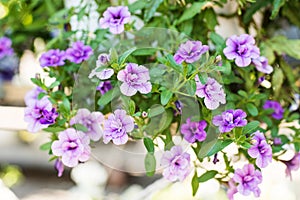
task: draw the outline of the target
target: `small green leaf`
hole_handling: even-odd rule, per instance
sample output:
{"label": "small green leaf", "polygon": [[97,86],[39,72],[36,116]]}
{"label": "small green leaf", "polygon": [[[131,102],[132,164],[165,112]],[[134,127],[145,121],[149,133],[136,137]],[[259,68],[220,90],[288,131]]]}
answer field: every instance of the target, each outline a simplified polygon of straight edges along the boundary
{"label": "small green leaf", "polygon": [[46,96],[47,94],[43,92],[41,92],[40,94],[39,92],[38,99],[39,100]]}
{"label": "small green leaf", "polygon": [[52,83],[49,87],[49,89],[51,89],[55,87],[60,85],[60,82],[58,81],[56,81]]}
{"label": "small green leaf", "polygon": [[143,141],[144,143],[144,145],[149,153],[154,153],[154,144],[152,140],[152,139],[145,137]]}
{"label": "small green leaf", "polygon": [[239,95],[247,99],[248,99],[248,94],[243,90],[239,90],[238,93]]}
{"label": "small green leaf", "polygon": [[45,151],[47,151],[51,149],[52,142],[49,142],[45,143],[40,146],[40,150]]}
{"label": "small green leaf", "polygon": [[196,83],[194,79],[193,79],[191,80],[190,80],[186,83],[187,93],[192,96],[194,96],[196,91]]}
{"label": "small green leaf", "polygon": [[152,118],[163,113],[164,112],[165,112],[164,106],[163,108],[161,105],[154,105],[154,106],[150,108],[148,113],[149,118]]}
{"label": "small green leaf", "polygon": [[251,103],[247,103],[246,106],[247,109],[252,116],[257,116],[258,114],[258,110],[255,105]]}
{"label": "small green leaf", "polygon": [[43,131],[48,132],[55,133],[60,132],[65,130],[65,128],[59,127],[46,127],[48,128],[44,128]]}
{"label": "small green leaf", "polygon": [[130,12],[132,13],[136,11],[136,10],[140,10],[144,8],[147,4],[147,1],[145,0],[138,0],[140,1],[136,1],[128,6]]}
{"label": "small green leaf", "polygon": [[206,84],[208,78],[208,74],[206,73],[198,73],[199,81],[200,79],[201,84],[204,84],[202,85]]}
{"label": "small green leaf", "polygon": [[136,106],[134,101],[132,100],[130,100],[129,103],[129,114],[132,115],[135,113]]}
{"label": "small green leaf", "polygon": [[178,24],[182,23],[184,21],[188,20],[192,18],[199,13],[200,13],[202,8],[207,2],[194,2],[189,8],[185,9],[184,13],[182,14],[177,23]]}
{"label": "small green leaf", "polygon": [[218,140],[214,146],[212,148],[207,154],[208,157],[213,155],[222,150],[230,144],[232,143],[232,140],[226,139],[228,140]]}
{"label": "small green leaf", "polygon": [[156,11],[159,6],[163,1],[164,0],[153,0],[149,2],[148,0],[144,14],[144,21],[147,22],[153,17]]}
{"label": "small green leaf", "polygon": [[218,24],[217,17],[217,16],[213,8],[208,8],[204,10],[206,11],[205,12],[204,17],[206,21],[206,24],[209,30],[214,30],[216,25]]}
{"label": "small green leaf", "polygon": [[170,67],[172,67],[176,72],[181,73],[182,73],[182,66],[176,63],[173,57],[173,55],[169,54],[166,56],[168,61],[169,61],[170,65]]}
{"label": "small green leaf", "polygon": [[173,93],[169,90],[163,90],[161,94],[161,103],[162,105],[166,105],[169,101],[173,95]]}
{"label": "small green leaf", "polygon": [[242,132],[243,134],[252,133],[259,127],[260,123],[259,121],[253,121],[247,124],[247,125],[243,127]]}
{"label": "small green leaf", "polygon": [[138,48],[134,47],[130,49],[123,53],[118,59],[119,66],[120,64],[121,66],[124,62],[125,64],[125,62],[130,54],[131,54]]}
{"label": "small green leaf", "polygon": [[110,101],[111,102],[114,97],[114,96],[118,95],[115,93],[119,93],[119,90],[109,90],[109,91],[105,93],[105,94],[101,96],[97,103],[98,105],[103,106],[107,105]]}
{"label": "small green leaf", "polygon": [[198,176],[196,171],[195,169],[195,173],[192,179],[191,185],[192,184],[193,195],[194,197],[197,192],[199,187]]}
{"label": "small green leaf", "polygon": [[280,9],[284,4],[286,0],[273,0],[273,7],[270,19],[273,19],[271,20],[275,19],[276,15],[277,16]]}
{"label": "small green leaf", "polygon": [[74,124],[73,126],[76,130],[84,132],[87,132],[88,130],[88,128],[81,124]]}
{"label": "small green leaf", "polygon": [[144,163],[146,171],[146,175],[149,176],[153,176],[155,174],[156,166],[156,161],[155,157],[153,153],[147,153],[145,158]]}
{"label": "small green leaf", "polygon": [[218,171],[212,170],[210,170],[206,172],[199,177],[198,180],[199,184],[201,182],[205,182],[215,177],[216,175],[217,173],[218,175]]}

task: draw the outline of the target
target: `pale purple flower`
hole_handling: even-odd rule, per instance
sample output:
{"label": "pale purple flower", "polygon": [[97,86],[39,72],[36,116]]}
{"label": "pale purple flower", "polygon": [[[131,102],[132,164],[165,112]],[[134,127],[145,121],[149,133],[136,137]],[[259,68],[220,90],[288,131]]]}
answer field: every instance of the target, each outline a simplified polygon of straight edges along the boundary
{"label": "pale purple flower", "polygon": [[97,87],[96,86],[96,90],[100,91],[101,95],[103,95],[107,92],[113,88],[110,81],[101,81]]}
{"label": "pale purple flower", "polygon": [[83,42],[79,41],[78,41],[74,43],[73,43],[72,47],[68,48],[66,51],[66,55],[68,60],[77,64],[78,64],[84,61],[89,59],[89,58],[93,53],[93,51],[91,47],[87,45],[86,47]]}
{"label": "pale purple flower", "polygon": [[185,140],[186,140],[190,143],[193,143],[197,141],[201,142],[205,140],[207,135],[205,130],[204,129],[206,128],[207,124],[205,120],[203,120],[196,122],[192,122],[190,118],[187,118],[186,123],[184,123],[181,127],[181,132],[184,136]]}
{"label": "pale purple flower", "polygon": [[250,164],[245,164],[247,165],[244,165],[243,169],[236,169],[233,178],[232,178],[234,182],[238,184],[237,187],[237,191],[243,195],[245,195],[246,196],[251,194],[252,191],[255,197],[259,197],[261,192],[258,186],[262,181],[262,175],[260,171],[259,170],[255,170],[254,165]]}
{"label": "pale purple flower", "polygon": [[24,100],[26,105],[29,106],[30,104],[34,104],[37,99],[38,101],[38,95],[41,93],[45,93],[45,92],[42,88],[38,87],[35,88],[26,93]]}
{"label": "pale purple flower", "polygon": [[195,62],[200,59],[201,55],[208,51],[209,49],[210,48],[206,45],[202,45],[201,41],[192,41],[188,40],[188,41],[180,45],[178,50],[177,51],[174,56],[174,59],[177,64],[181,64],[184,60],[187,63],[191,63]]}
{"label": "pale purple flower", "polygon": [[102,125],[104,121],[104,117],[102,113],[100,112],[91,112],[87,109],[86,108],[82,108],[78,110],[76,116],[73,117],[70,121],[70,125],[79,124],[83,125],[88,129],[86,133],[92,141],[97,141],[101,138],[103,134]]}
{"label": "pale purple flower", "polygon": [[225,93],[221,85],[213,78],[208,77],[207,80],[208,81],[204,84],[201,83],[197,74],[195,78],[196,82],[196,95],[201,98],[204,98],[204,103],[207,108],[211,110],[213,110],[219,107],[220,104],[225,104],[226,102]]}
{"label": "pale purple flower", "polygon": [[108,64],[110,60],[110,55],[105,53],[103,53],[99,55],[97,60],[96,62],[96,66],[99,67],[104,66]]}
{"label": "pale purple flower", "polygon": [[58,177],[61,177],[63,174],[64,170],[64,166],[61,160],[58,158],[57,160],[56,158],[55,165],[54,166],[58,173]]}
{"label": "pale purple flower", "polygon": [[55,156],[61,157],[62,163],[66,166],[70,167],[74,167],[80,162],[84,162],[88,160],[90,156],[91,150],[90,145],[89,147],[90,140],[88,136],[84,133],[73,128],[69,128],[59,133],[58,138],[59,139],[53,142],[51,147],[52,151]]}
{"label": "pale purple flower", "polygon": [[228,38],[226,42],[226,46],[227,46],[223,51],[224,55],[228,58],[227,59],[231,60],[235,59],[235,64],[240,67],[245,67],[251,64],[252,59],[256,59],[260,56],[260,52],[258,48],[255,44],[255,42],[254,38],[250,35],[246,34],[243,34],[239,36],[234,35]]}
{"label": "pale purple flower", "polygon": [[229,199],[230,200],[234,200],[234,193],[235,195],[238,191],[236,185],[236,184],[233,179],[231,179],[228,181],[228,185],[227,196]]}
{"label": "pale purple flower", "polygon": [[284,110],[280,104],[279,102],[275,101],[267,100],[264,105],[263,108],[266,109],[272,109],[275,111],[272,113],[272,117],[278,120],[282,119],[283,117]]}
{"label": "pale purple flower", "polygon": [[95,76],[99,79],[101,80],[105,80],[110,78],[114,73],[114,70],[110,68],[102,69],[103,70],[99,71],[98,72],[99,68],[95,68],[95,70],[94,68],[90,74],[89,75],[90,80],[92,78]]}
{"label": "pale purple flower", "polygon": [[9,38],[5,37],[1,37],[0,40],[0,59],[6,56],[9,56],[13,54],[13,50],[11,46],[12,45],[12,41]]}
{"label": "pale purple flower", "polygon": [[58,112],[57,114],[55,107],[54,109],[51,103],[48,99],[47,97],[43,97],[43,98],[39,100],[35,100],[35,101],[30,103],[25,109],[24,121],[28,123],[28,127],[27,128],[29,132],[37,132],[42,129],[47,127],[52,124],[54,124],[57,117],[58,117]]}
{"label": "pale purple flower", "polygon": [[46,67],[61,66],[65,65],[66,54],[65,52],[58,49],[52,49],[48,51],[44,53],[43,53],[39,60],[41,67]]}
{"label": "pale purple flower", "polygon": [[264,80],[265,82],[265,77],[263,76],[261,77],[259,77],[258,80],[258,84],[261,84]]}
{"label": "pale purple flower", "polygon": [[163,176],[168,180],[173,182],[179,180],[179,181],[183,181],[189,174],[191,170],[190,163],[190,156],[188,153],[184,152],[181,146],[173,146],[170,151],[165,151],[161,159],[161,165],[165,167],[166,167],[163,172]]}
{"label": "pale purple flower", "polygon": [[268,59],[266,57],[262,56],[259,57],[255,59],[252,59],[252,62],[254,66],[255,66],[257,70],[266,74],[271,74],[273,71],[273,67],[268,64]]}
{"label": "pale purple flower", "polygon": [[282,161],[286,166],[287,167],[285,171],[286,172],[286,176],[290,177],[291,181],[292,180],[292,176],[291,171],[297,171],[300,167],[300,152],[299,152],[295,154],[291,160],[286,161]]}
{"label": "pale purple flower", "polygon": [[272,162],[272,150],[271,146],[267,143],[266,139],[263,133],[259,131],[256,131],[254,134],[253,140],[253,145],[248,149],[248,153],[252,158],[256,158],[256,165],[261,168],[263,168],[267,167],[268,164]]}
{"label": "pale purple flower", "polygon": [[100,19],[100,27],[104,29],[109,28],[109,31],[114,34],[119,34],[123,32],[124,30],[124,24],[126,24],[130,22],[130,19],[131,15],[129,11],[127,6],[118,6],[114,7],[108,7],[106,11],[103,13],[103,17],[101,18]]}
{"label": "pale purple flower", "polygon": [[276,146],[278,146],[282,144],[282,142],[281,138],[277,137],[276,136],[273,140],[273,144]]}
{"label": "pale purple flower", "polygon": [[231,109],[224,112],[220,115],[214,116],[212,121],[215,126],[219,126],[220,133],[229,132],[234,128],[237,127],[242,127],[246,125],[247,124],[247,120],[245,119],[247,115],[246,114],[243,110],[240,109],[234,110]]}
{"label": "pale purple flower", "polygon": [[144,66],[133,63],[128,63],[124,69],[118,72],[117,77],[119,81],[123,82],[120,87],[121,93],[127,96],[131,96],[135,95],[138,91],[143,94],[147,94],[147,93],[151,92],[152,86],[150,82],[149,70],[145,67]]}
{"label": "pale purple flower", "polygon": [[133,131],[134,127],[134,121],[132,117],[126,114],[126,110],[118,109],[114,111],[114,114],[110,114],[107,119],[104,123],[104,129],[103,142],[106,144],[110,141],[112,140],[114,144],[118,145],[125,144],[128,140],[128,136],[127,134],[132,131]]}

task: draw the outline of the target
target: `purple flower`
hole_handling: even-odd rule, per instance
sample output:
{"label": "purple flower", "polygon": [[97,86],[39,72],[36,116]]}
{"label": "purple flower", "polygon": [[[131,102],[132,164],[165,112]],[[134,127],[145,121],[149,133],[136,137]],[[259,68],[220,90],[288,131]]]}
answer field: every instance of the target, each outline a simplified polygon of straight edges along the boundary
{"label": "purple flower", "polygon": [[268,164],[272,162],[272,149],[270,145],[267,142],[263,133],[259,131],[256,131],[254,134],[253,141],[254,139],[254,144],[248,149],[248,153],[252,158],[256,158],[256,165],[261,168],[265,168]]}
{"label": "purple flower", "polygon": [[39,60],[41,67],[61,66],[65,64],[66,54],[65,52],[58,49],[52,49],[48,51],[44,53],[43,53]]}
{"label": "purple flower", "polygon": [[281,106],[280,103],[279,103],[276,101],[267,100],[264,105],[263,108],[266,109],[272,109],[275,111],[272,113],[272,117],[278,120],[282,119],[283,117],[284,110]]}
{"label": "purple flower", "polygon": [[251,164],[247,164],[245,165],[244,165],[243,169],[236,169],[233,178],[232,178],[234,182],[238,184],[237,187],[237,191],[243,195],[247,196],[248,194],[249,196],[252,191],[255,197],[259,197],[261,192],[258,186],[262,181],[262,175],[260,171],[259,170],[255,170],[254,166]]}
{"label": "purple flower", "polygon": [[128,141],[128,137],[127,133],[131,132],[134,128],[134,121],[132,117],[128,115],[127,115],[125,110],[118,109],[113,112],[115,113],[109,115],[107,120],[105,120],[104,125],[104,130],[103,141],[106,145],[110,140],[112,140],[114,144],[119,145],[124,144]]}
{"label": "purple flower", "polygon": [[106,11],[103,13],[103,17],[101,18],[100,19],[100,27],[104,29],[109,28],[109,31],[114,34],[119,34],[123,32],[124,30],[124,24],[125,24],[129,23],[131,14],[130,13],[127,6],[118,6],[116,7],[108,7]]}
{"label": "purple flower", "polygon": [[227,59],[231,60],[235,59],[235,64],[240,67],[245,67],[251,64],[252,59],[255,59],[259,57],[260,53],[259,48],[255,45],[255,41],[253,37],[247,34],[243,34],[239,36],[234,35],[227,39],[226,44],[227,47],[223,50],[224,55],[228,58]]}
{"label": "purple flower", "polygon": [[204,84],[201,83],[197,74],[195,78],[197,88],[195,93],[198,97],[203,98],[204,96],[204,101],[205,105],[208,109],[213,110],[219,107],[220,104],[225,104],[226,102],[225,93],[221,85],[214,79],[209,77],[207,80],[208,81]]}
{"label": "purple flower", "polygon": [[91,152],[91,149],[89,145],[90,141],[88,136],[84,133],[80,131],[78,131],[72,128],[69,128],[59,133],[58,138],[58,140],[54,141],[52,144],[51,148],[54,155],[57,156],[61,157],[62,163],[67,166],[70,167],[74,167],[78,164],[79,160],[80,162],[84,162],[88,160]]}
{"label": "purple flower", "polygon": [[151,92],[152,86],[150,82],[149,70],[145,67],[144,66],[133,63],[128,63],[124,69],[118,72],[117,77],[121,82],[123,82],[120,87],[121,92],[125,95],[127,96],[131,96],[135,95],[138,91],[143,94],[147,94],[147,93]]}
{"label": "purple flower", "polygon": [[54,166],[58,173],[58,177],[61,177],[63,174],[64,170],[64,166],[61,160],[60,159],[56,159],[55,164]]}
{"label": "purple flower", "polygon": [[175,116],[180,115],[182,114],[182,110],[183,106],[182,102],[178,100],[176,100],[175,103],[176,110],[174,110],[174,114]]}
{"label": "purple flower", "polygon": [[275,137],[273,141],[273,144],[276,146],[278,146],[282,144],[282,142],[281,138],[277,137]]}
{"label": "purple flower", "polygon": [[236,185],[236,184],[233,179],[230,179],[228,183],[229,188],[228,188],[227,192],[227,196],[229,199],[230,200],[234,200],[234,193],[235,195],[238,191]]}
{"label": "purple flower", "polygon": [[89,137],[90,139],[94,141],[98,141],[102,136],[103,135],[103,131],[101,126],[104,120],[104,117],[102,113],[100,112],[93,112],[91,113],[88,109],[84,108],[82,108],[78,110],[76,116],[73,117],[70,121],[70,125],[79,124],[81,124],[85,126],[88,130],[89,131],[85,132]]}
{"label": "purple flower", "polygon": [[212,121],[215,126],[219,126],[220,133],[229,132],[234,128],[237,127],[242,127],[246,125],[247,124],[247,120],[245,119],[247,115],[246,114],[243,110],[240,109],[234,110],[231,109],[224,112],[220,115],[214,116]]}
{"label": "purple flower", "polygon": [[1,37],[0,40],[0,59],[6,56],[9,56],[13,54],[13,49],[11,47],[12,43],[10,39],[6,37]]}
{"label": "purple flower", "polygon": [[42,88],[38,87],[37,87],[33,89],[28,92],[27,93],[25,96],[24,100],[26,105],[29,106],[30,104],[34,104],[37,99],[38,101],[38,95],[41,93],[45,93],[45,92]]}
{"label": "purple flower", "polygon": [[273,71],[273,67],[268,64],[268,61],[266,57],[260,56],[262,57],[255,58],[257,59],[252,59],[252,62],[254,66],[255,66],[258,71],[268,74],[271,74]]}
{"label": "purple flower", "polygon": [[290,177],[291,181],[292,180],[292,176],[291,171],[297,171],[299,169],[300,165],[300,152],[299,152],[295,154],[291,160],[286,161],[282,161],[287,167],[285,171],[286,172],[286,176]]}
{"label": "purple flower", "polygon": [[110,60],[110,55],[105,53],[101,54],[98,56],[98,58],[96,62],[96,66],[99,67],[104,66],[108,64]]}
{"label": "purple flower", "polygon": [[114,70],[110,68],[102,69],[101,71],[97,71],[100,69],[98,68],[94,68],[96,69],[93,69],[91,73],[90,72],[89,77],[90,79],[95,76],[101,80],[105,80],[110,78],[114,73]]}
{"label": "purple flower", "polygon": [[263,76],[261,77],[259,77],[258,80],[258,84],[261,84],[264,80],[265,82],[265,77]]}
{"label": "purple flower", "polygon": [[206,138],[206,131],[203,129],[205,129],[207,125],[206,121],[202,120],[197,122],[192,122],[190,118],[187,118],[186,123],[184,123],[181,127],[181,132],[184,136],[185,140],[186,140],[190,143],[193,143],[197,141],[201,142],[205,140]]}
{"label": "purple flower", "polygon": [[66,55],[68,60],[77,64],[78,64],[84,61],[89,59],[89,58],[93,53],[93,51],[91,47],[89,46],[85,46],[83,42],[79,41],[78,41],[74,43],[73,43],[72,47],[68,48],[66,51]]}
{"label": "purple flower", "polygon": [[201,45],[203,44],[199,41],[192,41],[188,40],[188,41],[180,45],[179,49],[177,51],[174,56],[174,61],[175,59],[176,63],[180,64],[184,61],[187,63],[191,63],[195,62],[200,59],[201,55],[205,53],[205,52],[209,50],[209,47],[206,45]]}
{"label": "purple flower", "polygon": [[107,92],[112,89],[112,86],[110,81],[101,81],[97,87],[96,90],[100,91],[101,95],[103,95]]}
{"label": "purple flower", "polygon": [[48,99],[47,97],[43,97],[43,98],[30,103],[25,109],[24,121],[28,123],[28,127],[27,128],[29,132],[36,132],[42,129],[47,127],[51,124],[54,124],[56,119],[58,115],[55,108],[54,109],[51,103]]}
{"label": "purple flower", "polygon": [[161,165],[166,167],[163,172],[163,176],[168,180],[173,182],[174,181],[178,181],[176,180],[182,181],[188,176],[191,170],[190,163],[190,156],[188,153],[184,152],[181,146],[173,146],[170,151],[166,151],[163,155],[161,159]]}

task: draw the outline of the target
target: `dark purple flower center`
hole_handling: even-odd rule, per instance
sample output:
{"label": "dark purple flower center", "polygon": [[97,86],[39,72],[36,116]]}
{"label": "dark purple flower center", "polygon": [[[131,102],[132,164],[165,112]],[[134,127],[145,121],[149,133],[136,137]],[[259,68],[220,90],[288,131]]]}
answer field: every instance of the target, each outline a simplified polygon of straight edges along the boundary
{"label": "dark purple flower center", "polygon": [[231,113],[226,113],[225,116],[224,120],[228,123],[231,124],[233,124],[233,114]]}
{"label": "dark purple flower center", "polygon": [[51,111],[45,110],[40,110],[40,115],[39,120],[41,124],[51,124],[55,123],[55,119],[57,118],[58,114],[59,113],[57,113],[55,108],[51,108],[53,109]]}
{"label": "dark purple flower center", "polygon": [[126,82],[131,85],[133,85],[137,82],[138,76],[139,75],[132,73],[128,73],[130,74],[127,74],[126,78]]}
{"label": "dark purple flower center", "polygon": [[77,149],[78,145],[77,143],[73,141],[69,141],[69,144],[67,150],[73,150]]}
{"label": "dark purple flower center", "polygon": [[259,144],[258,147],[260,153],[263,154],[267,152],[268,150],[268,146],[264,144]]}
{"label": "dark purple flower center", "polygon": [[80,57],[84,56],[84,51],[76,50],[74,52],[74,56],[76,57]]}
{"label": "dark purple flower center", "polygon": [[243,178],[243,180],[244,184],[248,184],[247,183],[252,181],[253,180],[253,176],[247,175]]}
{"label": "dark purple flower center", "polygon": [[239,45],[237,49],[237,53],[240,55],[243,55],[247,53],[248,49],[249,48],[245,45]]}

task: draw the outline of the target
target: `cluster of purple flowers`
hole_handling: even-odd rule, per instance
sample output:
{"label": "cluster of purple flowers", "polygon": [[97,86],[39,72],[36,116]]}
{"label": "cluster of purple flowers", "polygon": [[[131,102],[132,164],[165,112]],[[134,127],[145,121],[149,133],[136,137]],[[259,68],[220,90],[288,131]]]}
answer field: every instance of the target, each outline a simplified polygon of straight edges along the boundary
{"label": "cluster of purple flowers", "polygon": [[201,98],[204,98],[204,103],[207,108],[211,110],[213,110],[219,107],[220,104],[225,104],[226,102],[225,93],[222,87],[215,79],[208,77],[207,82],[204,84],[201,83],[197,74],[195,78],[196,82],[196,95]]}
{"label": "cluster of purple flowers", "polygon": [[182,181],[188,176],[191,171],[190,162],[190,156],[188,153],[184,152],[181,146],[173,146],[170,151],[165,151],[161,159],[161,166],[166,167],[163,172],[163,176],[168,180],[173,182],[178,180]]}
{"label": "cluster of purple flowers", "polygon": [[80,41],[76,41],[78,42],[73,43],[72,47],[68,48],[66,51],[62,51],[58,49],[52,49],[48,51],[43,54],[42,55],[39,60],[42,67],[51,67],[62,66],[65,64],[65,60],[68,59],[68,60],[77,64],[89,59],[89,57],[93,54],[93,50],[90,46],[86,46]]}
{"label": "cluster of purple flowers", "polygon": [[223,51],[224,55],[230,60],[235,60],[235,64],[240,67],[244,67],[248,66],[252,63],[256,68],[259,71],[264,73],[269,74],[273,72],[273,68],[268,64],[268,61],[266,57],[260,56],[260,52],[258,47],[255,45],[255,41],[253,37],[251,35],[245,34],[239,35],[241,36],[234,35],[228,38],[226,42],[226,47]]}
{"label": "cluster of purple flowers", "polygon": [[210,48],[206,45],[201,45],[203,44],[199,41],[192,41],[188,40],[188,41],[180,45],[178,50],[177,51],[174,56],[174,59],[176,63],[180,64],[184,61],[187,63],[191,63],[195,62],[200,59],[201,55],[208,51],[209,49]]}
{"label": "cluster of purple flowers", "polygon": [[252,158],[256,158],[256,165],[261,168],[265,168],[268,164],[272,162],[272,150],[271,146],[267,143],[266,139],[263,133],[259,131],[256,131],[253,138],[254,142],[253,146],[252,146],[248,149],[248,153]]}
{"label": "cluster of purple flowers", "polygon": [[244,111],[240,109],[234,110],[231,109],[224,112],[220,115],[214,116],[212,122],[214,125],[219,127],[219,131],[222,133],[226,132],[230,132],[233,128],[238,127],[242,127],[246,125],[248,120],[244,119],[248,116],[247,115]]}
{"label": "cluster of purple flowers", "polygon": [[261,192],[258,186],[262,181],[262,175],[260,171],[259,170],[255,170],[254,166],[251,164],[247,164],[245,165],[244,165],[243,169],[236,169],[233,177],[229,182],[229,190],[227,191],[227,195],[230,200],[234,200],[234,194],[238,192],[242,194],[243,195],[247,196],[251,194],[252,191],[255,197],[259,197]]}
{"label": "cluster of purple flowers", "polygon": [[190,143],[193,143],[197,141],[201,142],[205,140],[207,135],[205,129],[207,125],[206,121],[202,120],[197,122],[192,122],[190,118],[187,118],[186,123],[184,123],[181,127],[181,132],[184,136],[185,140],[186,140]]}
{"label": "cluster of purple flowers", "polygon": [[101,18],[100,19],[100,27],[104,29],[109,28],[109,31],[113,34],[119,34],[123,32],[124,30],[124,25],[130,22],[130,19],[131,15],[129,11],[127,6],[117,6],[115,7],[108,7],[106,11],[103,13],[103,17]]}
{"label": "cluster of purple flowers", "polygon": [[272,109],[275,111],[272,113],[272,117],[278,120],[282,119],[283,117],[284,110],[280,104],[279,102],[270,100],[267,100],[264,105],[263,108],[266,109]]}
{"label": "cluster of purple flowers", "polygon": [[12,45],[12,41],[9,38],[5,37],[1,37],[0,40],[0,59],[4,58],[3,57],[12,55],[14,51],[13,50],[11,46]]}

